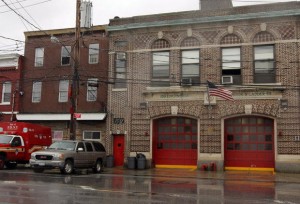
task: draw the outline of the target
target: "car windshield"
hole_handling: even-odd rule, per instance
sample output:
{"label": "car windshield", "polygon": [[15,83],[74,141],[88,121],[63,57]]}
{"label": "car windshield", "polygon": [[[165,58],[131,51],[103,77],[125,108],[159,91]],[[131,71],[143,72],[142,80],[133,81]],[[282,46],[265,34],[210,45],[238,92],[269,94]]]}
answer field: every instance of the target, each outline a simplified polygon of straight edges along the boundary
{"label": "car windshield", "polygon": [[6,135],[0,134],[0,143],[3,144],[9,144],[10,142],[13,138],[14,137],[10,135]]}
{"label": "car windshield", "polygon": [[76,142],[70,141],[57,141],[59,142],[55,142],[51,145],[50,145],[48,149],[64,150],[69,150],[73,151],[75,150]]}

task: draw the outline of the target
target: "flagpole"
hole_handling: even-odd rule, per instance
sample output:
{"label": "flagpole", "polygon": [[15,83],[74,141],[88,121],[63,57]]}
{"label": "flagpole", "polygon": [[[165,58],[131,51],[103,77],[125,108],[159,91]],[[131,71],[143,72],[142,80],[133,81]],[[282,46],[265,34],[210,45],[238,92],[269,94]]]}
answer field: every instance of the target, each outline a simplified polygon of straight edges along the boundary
{"label": "flagpole", "polygon": [[208,82],[207,84],[207,92],[209,107],[208,105],[208,110],[209,118],[211,118],[211,109],[212,109],[210,101],[209,87]]}

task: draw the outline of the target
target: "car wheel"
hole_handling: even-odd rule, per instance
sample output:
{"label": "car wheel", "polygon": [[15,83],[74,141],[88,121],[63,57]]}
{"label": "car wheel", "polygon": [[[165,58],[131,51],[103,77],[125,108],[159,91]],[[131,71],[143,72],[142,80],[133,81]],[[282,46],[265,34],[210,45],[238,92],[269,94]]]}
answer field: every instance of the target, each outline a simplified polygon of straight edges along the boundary
{"label": "car wheel", "polygon": [[74,165],[72,161],[71,160],[67,160],[64,165],[63,170],[62,168],[62,173],[67,174],[72,174],[74,170]]}
{"label": "car wheel", "polygon": [[42,168],[35,168],[32,170],[36,173],[41,173],[45,170]]}
{"label": "car wheel", "polygon": [[17,163],[15,162],[5,162],[6,167],[9,169],[15,169],[17,167]]}
{"label": "car wheel", "polygon": [[97,160],[94,169],[93,167],[94,173],[100,173],[102,170],[103,165],[101,160]]}
{"label": "car wheel", "polygon": [[5,163],[5,158],[2,156],[0,156],[0,170],[4,169]]}

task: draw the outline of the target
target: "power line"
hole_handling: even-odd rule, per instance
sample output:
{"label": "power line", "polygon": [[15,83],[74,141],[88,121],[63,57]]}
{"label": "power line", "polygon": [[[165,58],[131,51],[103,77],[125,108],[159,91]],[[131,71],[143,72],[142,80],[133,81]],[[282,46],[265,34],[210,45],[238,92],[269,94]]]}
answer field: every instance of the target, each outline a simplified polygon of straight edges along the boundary
{"label": "power line", "polygon": [[[10,6],[13,5],[17,4],[18,3],[13,3],[9,4],[7,3],[3,0],[1,0],[5,5],[0,6],[1,7],[6,6],[10,8],[10,9],[10,10],[5,11],[1,11],[0,14],[1,14],[13,11],[13,12],[15,11],[11,9]],[[26,8],[34,6],[45,3],[53,0],[47,0],[37,3],[25,6]],[[18,7],[20,8],[16,8],[15,10],[23,9],[25,7]],[[25,1],[27,0],[22,0]],[[18,1],[21,2],[23,1]]]}

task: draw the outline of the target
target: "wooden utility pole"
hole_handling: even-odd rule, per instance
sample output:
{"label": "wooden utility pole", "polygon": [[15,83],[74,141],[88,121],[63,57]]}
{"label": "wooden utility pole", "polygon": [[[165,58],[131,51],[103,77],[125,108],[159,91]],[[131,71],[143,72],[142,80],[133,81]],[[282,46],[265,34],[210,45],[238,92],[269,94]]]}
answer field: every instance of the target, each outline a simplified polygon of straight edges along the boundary
{"label": "wooden utility pole", "polygon": [[71,90],[71,103],[70,116],[71,114],[70,123],[70,135],[69,135],[71,140],[75,140],[76,138],[76,130],[77,124],[76,117],[74,117],[77,111],[77,100],[79,85],[79,76],[78,71],[80,55],[80,25],[81,13],[80,9],[81,5],[81,0],[77,0],[76,9],[76,21],[75,36],[74,57],[73,68],[73,72]]}

